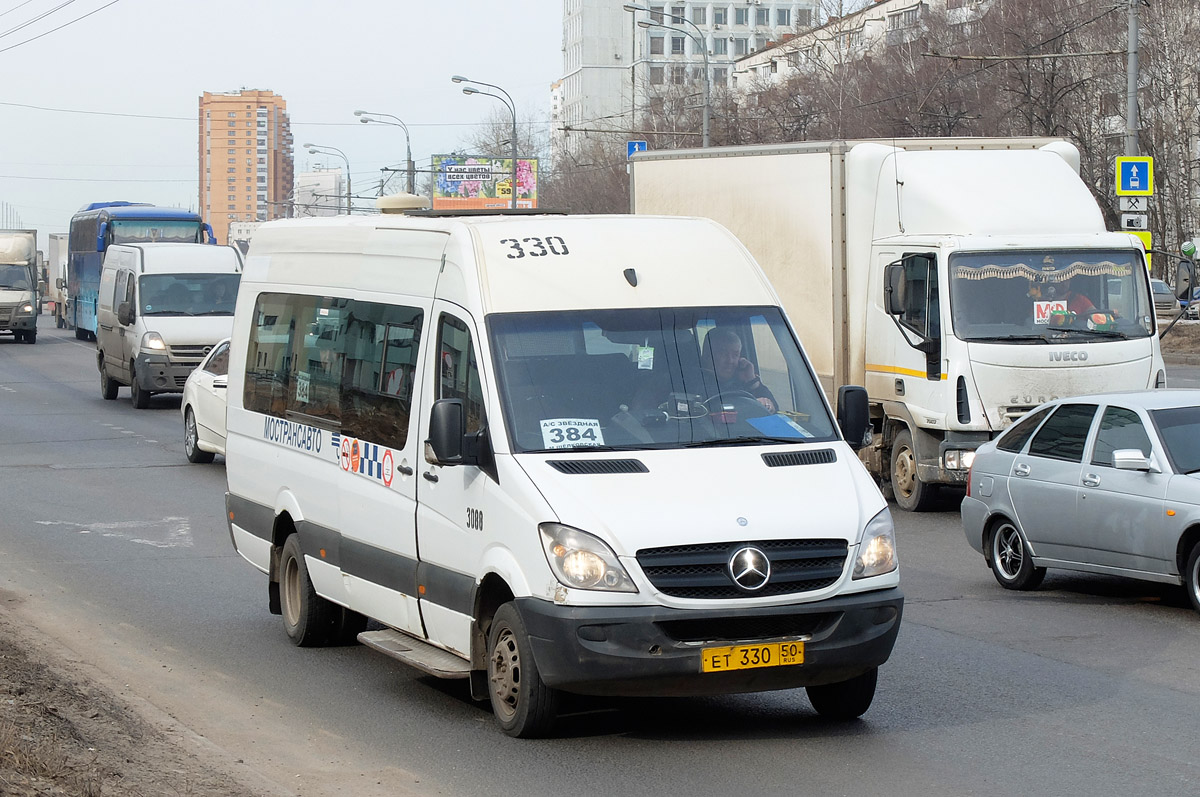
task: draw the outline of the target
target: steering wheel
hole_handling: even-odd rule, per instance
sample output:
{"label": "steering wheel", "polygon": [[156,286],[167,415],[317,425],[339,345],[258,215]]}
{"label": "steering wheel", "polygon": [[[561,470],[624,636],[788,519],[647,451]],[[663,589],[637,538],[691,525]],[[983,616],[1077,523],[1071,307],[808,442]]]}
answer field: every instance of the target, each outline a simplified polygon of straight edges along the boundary
{"label": "steering wheel", "polygon": [[719,392],[705,399],[703,403],[707,406],[711,402],[717,399],[725,399],[748,398],[757,402],[757,398],[751,393],[745,390],[729,390]]}
{"label": "steering wheel", "polygon": [[731,390],[720,392],[706,399],[704,403],[711,413],[719,410],[720,404],[714,404],[719,400],[721,404],[731,404],[738,413],[747,417],[760,417],[772,414],[771,410],[766,407],[750,392],[743,390]]}

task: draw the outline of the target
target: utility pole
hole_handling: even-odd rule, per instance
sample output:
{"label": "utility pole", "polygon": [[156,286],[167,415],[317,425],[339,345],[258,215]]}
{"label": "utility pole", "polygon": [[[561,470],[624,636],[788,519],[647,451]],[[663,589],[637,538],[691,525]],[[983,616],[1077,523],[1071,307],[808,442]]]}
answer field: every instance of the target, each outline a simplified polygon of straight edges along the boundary
{"label": "utility pole", "polygon": [[1138,100],[1137,96],[1138,82],[1138,7],[1140,0],[1128,0],[1127,69],[1127,97],[1125,147],[1125,156],[1135,156],[1139,155],[1138,134]]}

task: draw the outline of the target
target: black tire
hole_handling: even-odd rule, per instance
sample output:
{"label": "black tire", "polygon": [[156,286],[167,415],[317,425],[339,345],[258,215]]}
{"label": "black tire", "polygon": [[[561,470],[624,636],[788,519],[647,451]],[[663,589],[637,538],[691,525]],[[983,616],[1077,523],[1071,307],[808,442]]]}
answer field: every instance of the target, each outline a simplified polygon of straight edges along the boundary
{"label": "black tire", "polygon": [[533,657],[525,626],[514,604],[510,602],[500,607],[492,621],[488,636],[488,659],[487,670],[490,701],[498,723],[507,735],[520,738],[535,738],[550,735],[556,722],[560,693],[543,683]]}
{"label": "black tire", "polygon": [[77,327],[74,330],[75,338],[81,340],[86,340],[86,333],[81,329]]}
{"label": "black tire", "polygon": [[333,638],[332,643],[340,645],[347,645],[356,644],[358,635],[366,629],[369,618],[348,608],[338,607],[341,612],[339,626]]}
{"label": "black tire", "polygon": [[107,373],[106,367],[103,361],[103,353],[101,353],[100,376],[101,393],[103,398],[110,401],[116,399],[118,395],[119,383],[112,379]]}
{"label": "black tire", "polygon": [[198,443],[198,432],[193,411],[190,406],[185,409],[184,430],[184,441],[185,453],[190,463],[201,464],[212,463],[215,454],[200,449]]}
{"label": "black tire", "polygon": [[293,533],[287,539],[283,547],[279,570],[281,607],[285,630],[292,643],[300,647],[313,647],[326,646],[337,640],[343,625],[343,608],[317,595],[310,580],[297,535]]}
{"label": "black tire", "polygon": [[834,720],[845,721],[856,719],[866,712],[872,703],[876,689],[878,668],[873,668],[867,672],[843,682],[824,685],[807,687],[806,691],[813,708],[823,717]]}
{"label": "black tire", "polygon": [[1027,545],[1020,531],[1009,520],[1003,520],[992,529],[988,540],[990,565],[998,583],[1007,589],[1024,591],[1036,589],[1042,582],[1046,573],[1045,568],[1035,567]]}
{"label": "black tire", "polygon": [[37,329],[31,329],[26,332],[24,338],[24,342],[28,344],[35,344],[37,336]]}
{"label": "black tire", "polygon": [[904,510],[914,512],[924,512],[932,508],[937,496],[937,486],[923,482],[918,475],[917,466],[917,458],[911,432],[906,428],[897,434],[893,442],[891,456],[890,481],[896,503]]}
{"label": "black tire", "polygon": [[1200,612],[1200,542],[1196,542],[1193,546],[1187,560],[1183,581],[1190,601],[1196,611]]}
{"label": "black tire", "polygon": [[151,393],[145,390],[140,387],[133,363],[130,363],[130,383],[131,397],[133,405],[136,409],[145,409],[149,407]]}

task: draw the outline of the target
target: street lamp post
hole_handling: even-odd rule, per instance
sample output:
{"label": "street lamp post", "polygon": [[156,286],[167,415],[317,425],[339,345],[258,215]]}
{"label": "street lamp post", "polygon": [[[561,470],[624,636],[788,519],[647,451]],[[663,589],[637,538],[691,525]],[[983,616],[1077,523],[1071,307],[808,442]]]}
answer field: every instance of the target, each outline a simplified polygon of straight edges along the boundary
{"label": "street lamp post", "polygon": [[346,163],[346,175],[347,189],[346,193],[347,209],[347,214],[352,215],[352,200],[351,179],[350,164],[347,156],[340,149],[330,146],[307,143],[302,145],[306,149],[310,155],[319,153],[326,154],[335,154],[341,157]]}
{"label": "street lamp post", "polygon": [[[704,99],[702,113],[702,146],[708,148],[710,140],[711,86],[710,64],[707,44],[702,30],[693,22],[682,16],[670,15],[672,22],[676,21],[690,25],[697,32],[694,34],[685,29],[677,28],[649,20],[639,20],[637,24],[644,29],[655,27],[682,33],[690,37],[702,53],[704,65]],[[653,13],[650,8],[633,4],[624,4],[623,9],[629,12],[642,12]]]}
{"label": "street lamp post", "polygon": [[517,116],[515,104],[508,92],[499,86],[481,81],[471,80],[463,76],[455,75],[450,79],[455,83],[472,83],[493,88],[500,92],[503,96],[468,86],[462,89],[463,93],[468,95],[477,94],[489,96],[500,100],[508,109],[512,117],[511,148],[511,200],[510,207],[515,210],[517,206],[517,160],[518,156],[517,131]]}
{"label": "street lamp post", "polygon": [[[399,127],[403,130],[406,142],[406,153],[407,193],[415,194],[415,173],[411,150],[409,131],[405,123],[395,115],[357,110],[353,113],[364,124],[371,122]],[[374,117],[387,117],[394,120],[394,122],[389,122]]]}

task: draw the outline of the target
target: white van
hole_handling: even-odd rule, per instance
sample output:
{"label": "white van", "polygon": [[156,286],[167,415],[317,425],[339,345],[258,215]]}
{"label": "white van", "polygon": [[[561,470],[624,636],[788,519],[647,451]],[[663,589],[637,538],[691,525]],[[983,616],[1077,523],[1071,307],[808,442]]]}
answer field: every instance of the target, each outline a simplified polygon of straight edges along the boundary
{"label": "white van", "polygon": [[97,358],[103,398],[114,400],[121,385],[130,385],[133,405],[140,409],[148,406],[153,393],[182,393],[188,376],[218,341],[230,335],[242,266],[241,253],[234,247],[187,243],[144,243],[109,246],[104,256],[97,307]]}
{"label": "white van", "polygon": [[[772,289],[743,246],[717,223],[699,219],[617,216],[504,215],[447,217],[414,214],[275,221],[259,228],[249,251],[236,313],[228,379],[227,504],[232,542],[241,555],[268,576],[268,601],[294,643],[306,647],[358,640],[436,676],[469,679],[472,696],[490,699],[501,728],[515,737],[550,733],[561,692],[601,695],[701,695],[805,687],[818,712],[843,719],[862,715],[874,696],[877,669],[890,655],[903,611],[892,522],[885,500],[853,452],[868,430],[865,390],[845,387],[837,423]],[[361,634],[369,617],[387,628]]]}

